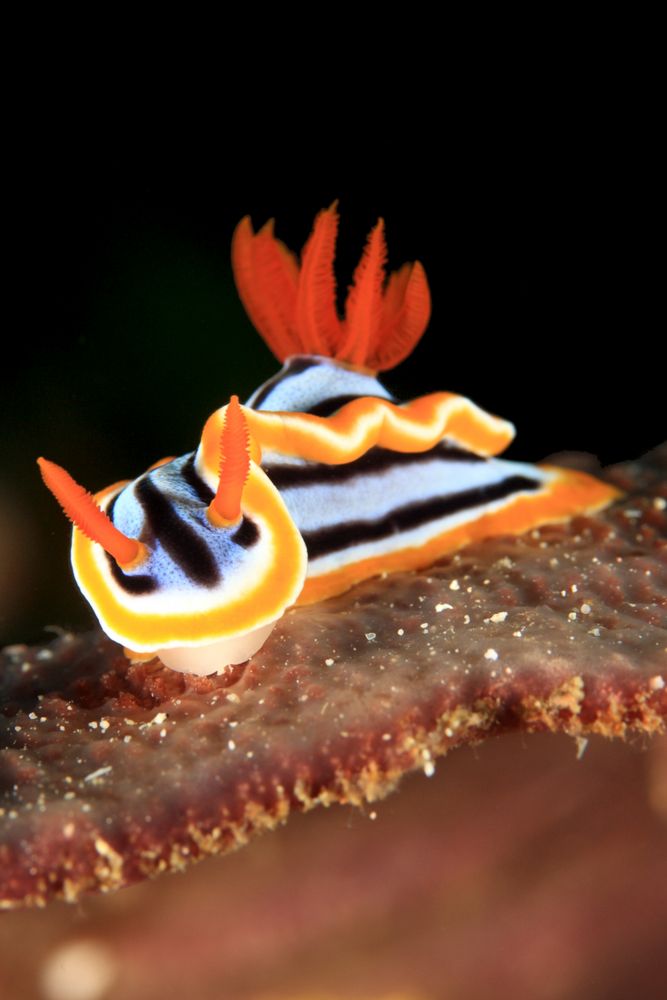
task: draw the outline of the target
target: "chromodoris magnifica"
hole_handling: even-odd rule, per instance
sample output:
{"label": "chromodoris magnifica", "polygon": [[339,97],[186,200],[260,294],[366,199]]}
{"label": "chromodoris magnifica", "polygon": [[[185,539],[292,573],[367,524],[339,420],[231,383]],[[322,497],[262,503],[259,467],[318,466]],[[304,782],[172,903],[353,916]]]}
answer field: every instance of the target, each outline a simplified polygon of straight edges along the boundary
{"label": "chromodoris magnifica", "polygon": [[208,418],[196,451],[155,464],[134,481],[117,483],[92,497],[59,466],[39,458],[43,478],[73,522],[72,562],[76,579],[107,634],[137,660],[158,656],[170,668],[201,675],[220,671],[253,655],[289,606],[333,597],[374,574],[420,568],[476,539],[507,533],[515,534],[605,506],[618,496],[618,490],[584,473],[546,465],[532,465],[496,459],[514,437],[514,427],[459,395],[439,391],[402,404],[378,381],[377,373],[394,367],[410,353],[425,330],[430,316],[430,291],[420,263],[407,264],[385,280],[386,249],[382,219],[371,232],[346,301],[343,319],[338,314],[333,266],[338,218],[335,204],[319,214],[299,260],[274,236],[271,222],[255,234],[248,217],[237,226],[232,243],[232,263],[238,291],[252,322],[283,366],[279,373],[259,387],[241,408],[236,397]]}

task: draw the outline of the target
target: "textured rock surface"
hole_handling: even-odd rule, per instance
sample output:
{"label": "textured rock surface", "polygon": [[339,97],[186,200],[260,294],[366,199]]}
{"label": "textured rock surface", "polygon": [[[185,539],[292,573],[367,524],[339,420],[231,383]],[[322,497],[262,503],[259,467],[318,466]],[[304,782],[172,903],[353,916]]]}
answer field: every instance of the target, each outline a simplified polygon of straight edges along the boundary
{"label": "textured rock surface", "polygon": [[608,471],[609,477],[629,493],[623,501],[595,518],[581,518],[516,539],[497,539],[472,547],[420,574],[400,574],[366,584],[335,600],[289,613],[259,655],[229,679],[188,680],[154,665],[129,668],[117,647],[99,635],[63,636],[43,648],[12,647],[4,652],[1,666],[0,765],[0,898],[5,906],[36,904],[58,897],[73,901],[86,891],[116,889],[167,869],[182,869],[195,858],[241,845],[258,830],[274,827],[291,813],[320,803],[373,801],[385,795],[405,772],[419,767],[431,774],[437,754],[508,728],[561,730],[582,737],[594,732],[612,736],[659,731],[667,713],[667,446],[640,460]]}
{"label": "textured rock surface", "polygon": [[[193,866],[183,875],[147,880],[120,893],[89,895],[75,907],[56,902],[44,909],[21,909],[0,918],[0,995],[5,1000],[72,1000],[86,980],[95,1000],[162,1000],[176,996],[196,1000],[444,1000],[658,1000],[665,992],[664,928],[667,921],[667,738],[635,739],[630,745],[593,736],[582,756],[571,739],[562,736],[507,734],[450,755],[431,779],[414,773],[402,781],[400,793],[365,809],[313,810],[237,852]],[[59,992],[49,989],[58,972]]]}

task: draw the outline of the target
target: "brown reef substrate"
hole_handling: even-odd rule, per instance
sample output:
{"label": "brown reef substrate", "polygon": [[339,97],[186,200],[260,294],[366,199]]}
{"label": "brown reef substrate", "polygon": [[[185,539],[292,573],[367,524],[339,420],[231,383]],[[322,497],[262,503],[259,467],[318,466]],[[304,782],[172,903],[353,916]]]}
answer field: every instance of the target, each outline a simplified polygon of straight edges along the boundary
{"label": "brown reef substrate", "polygon": [[84,892],[113,890],[166,870],[183,869],[195,859],[242,845],[255,833],[284,821],[291,811],[334,802],[360,804],[384,797],[408,770],[433,771],[433,760],[453,747],[516,728],[619,737],[662,730],[667,712],[667,448],[666,444],[643,459],[607,470],[605,475],[629,494],[606,512],[515,538],[498,538],[470,547],[419,574],[399,574],[364,584],[340,598],[289,613],[260,653],[230,678],[188,679],[153,664],[129,667],[118,647],[98,633],[60,637],[45,647],[10,647],[2,653],[0,684],[0,902],[1,906],[42,905],[53,897],[74,901]]}

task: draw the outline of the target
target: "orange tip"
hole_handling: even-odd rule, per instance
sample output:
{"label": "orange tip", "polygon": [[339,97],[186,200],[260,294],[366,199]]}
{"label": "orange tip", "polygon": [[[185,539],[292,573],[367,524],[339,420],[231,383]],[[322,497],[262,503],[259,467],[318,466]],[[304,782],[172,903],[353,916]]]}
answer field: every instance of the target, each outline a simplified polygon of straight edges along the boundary
{"label": "orange tip", "polygon": [[78,529],[92,541],[97,543],[121,565],[126,566],[138,559],[142,549],[142,544],[119,531],[105,512],[101,510],[90,493],[75,481],[66,470],[55,463],[41,457],[37,460],[44,483],[54,496],[67,516]]}
{"label": "orange tip", "polygon": [[212,523],[218,526],[225,526],[235,523],[241,515],[241,497],[249,473],[250,463],[249,451],[250,447],[249,433],[246,421],[239,403],[238,396],[233,395],[227,407],[220,439],[220,476],[217,491],[209,507],[209,515]]}

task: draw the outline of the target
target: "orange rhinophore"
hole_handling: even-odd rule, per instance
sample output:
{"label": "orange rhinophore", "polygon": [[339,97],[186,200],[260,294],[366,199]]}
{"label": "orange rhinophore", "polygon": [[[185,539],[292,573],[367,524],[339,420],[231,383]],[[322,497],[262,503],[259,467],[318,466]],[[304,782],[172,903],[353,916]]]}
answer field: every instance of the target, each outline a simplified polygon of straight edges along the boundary
{"label": "orange rhinophore", "polygon": [[64,468],[40,456],[37,460],[44,483],[58,501],[66,515],[81,532],[92,541],[97,543],[122,566],[130,565],[136,561],[141,551],[142,546],[140,542],[127,536],[117,529],[108,516],[96,503],[92,495],[74,480]]}
{"label": "orange rhinophore", "polygon": [[376,574],[419,569],[473,541],[501,534],[518,534],[606,506],[619,494],[613,486],[575,470],[510,461],[498,457],[514,438],[513,424],[486,412],[466,397],[441,390],[406,402],[396,399],[376,376],[406,358],[421,336],[430,317],[430,291],[420,263],[406,264],[386,279],[387,248],[382,218],[371,230],[340,317],[333,266],[338,228],[337,203],[319,213],[299,260],[275,236],[272,221],[255,233],[248,216],[237,225],[232,244],[232,264],[239,293],[251,319],[284,368],[254,391],[242,409],[236,396],[208,418],[196,451],[155,465],[132,482],[115,484],[92,498],[59,467],[40,459],[43,477],[75,524],[71,558],[76,579],[107,633],[143,660],[157,654],[165,665],[188,673],[211,674],[250,657],[260,648],[287,607],[327,599]]}
{"label": "orange rhinophore", "polygon": [[239,403],[238,396],[233,395],[227,408],[220,440],[220,472],[217,490],[209,508],[214,523],[231,524],[237,522],[241,515],[241,500],[243,489],[248,477],[250,465],[248,428]]}

